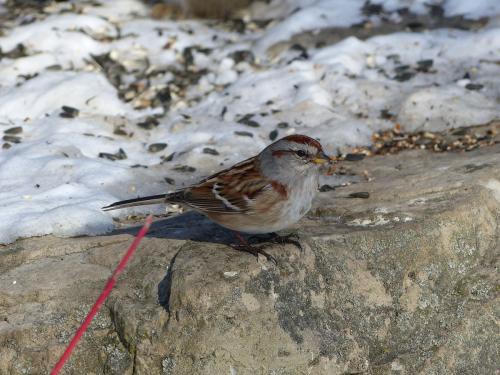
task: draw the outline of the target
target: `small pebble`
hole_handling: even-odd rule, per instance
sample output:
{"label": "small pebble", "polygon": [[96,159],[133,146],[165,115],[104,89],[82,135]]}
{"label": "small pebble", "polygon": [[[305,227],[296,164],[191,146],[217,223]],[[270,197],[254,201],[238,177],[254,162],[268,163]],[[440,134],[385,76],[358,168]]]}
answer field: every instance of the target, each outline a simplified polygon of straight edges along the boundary
{"label": "small pebble", "polygon": [[11,144],[7,143],[3,143],[2,148],[3,149],[5,149],[6,150],[11,148]]}
{"label": "small pebble", "polygon": [[18,127],[13,127],[5,130],[4,133],[5,134],[18,134],[23,132],[23,128],[20,126],[16,126]]}
{"label": "small pebble", "polygon": [[165,143],[155,143],[148,146],[148,151],[152,153],[155,153],[164,150],[167,146],[167,144]]}
{"label": "small pebble", "polygon": [[281,122],[277,124],[277,127],[281,129],[284,129],[288,127],[290,125],[286,122]]}

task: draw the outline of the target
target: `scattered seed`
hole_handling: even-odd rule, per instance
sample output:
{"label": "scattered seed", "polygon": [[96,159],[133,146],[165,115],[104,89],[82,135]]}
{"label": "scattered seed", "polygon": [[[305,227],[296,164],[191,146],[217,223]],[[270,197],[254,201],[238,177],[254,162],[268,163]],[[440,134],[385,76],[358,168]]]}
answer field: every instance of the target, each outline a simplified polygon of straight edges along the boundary
{"label": "scattered seed", "polygon": [[11,148],[11,144],[7,143],[3,143],[2,148],[3,149],[9,149]]}
{"label": "scattered seed", "polygon": [[466,89],[474,91],[481,90],[484,86],[481,84],[470,83],[465,86]]}
{"label": "scattered seed", "polygon": [[395,66],[394,71],[397,73],[402,73],[409,70],[410,68],[410,66],[408,65],[401,65],[396,67]]}
{"label": "scattered seed", "polygon": [[219,155],[219,152],[215,149],[207,147],[206,146],[203,150],[203,153],[213,155]]}
{"label": "scattered seed", "polygon": [[13,49],[9,51],[4,53],[0,50],[0,60],[4,57],[10,58],[11,59],[15,59],[28,56],[28,53],[26,48],[23,43],[19,43]]}
{"label": "scattered seed", "polygon": [[401,82],[406,81],[414,77],[415,76],[415,72],[412,72],[406,71],[396,75],[393,79],[398,81]]}
{"label": "scattered seed", "polygon": [[8,135],[4,135],[3,138],[4,141],[19,144],[17,143],[21,143],[21,138],[17,136]]}
{"label": "scattered seed", "polygon": [[423,23],[416,21],[415,22],[411,22],[407,23],[406,27],[412,31],[417,32],[415,31],[420,31],[425,27]]}
{"label": "scattered seed", "polygon": [[220,117],[223,118],[227,111],[227,106],[224,106],[221,112]]}
{"label": "scattered seed", "polygon": [[243,131],[235,131],[234,134],[241,136],[253,137],[253,134],[249,132]]}
{"label": "scattered seed", "polygon": [[76,108],[64,105],[61,108],[63,112],[60,113],[59,116],[65,118],[74,118],[78,116],[79,114],[79,110]]}
{"label": "scattered seed", "polygon": [[344,160],[349,161],[358,161],[363,160],[366,156],[365,154],[361,153],[356,154],[350,153],[351,154],[346,154]]}
{"label": "scattered seed", "polygon": [[165,177],[164,176],[164,181],[169,184],[171,185],[175,185],[175,180],[173,178]]}
{"label": "scattered seed", "polygon": [[359,147],[352,149],[356,152],[371,155],[380,155],[395,154],[403,150],[420,149],[426,149],[435,152],[464,151],[470,151],[478,147],[490,146],[499,143],[499,140],[495,139],[500,124],[494,121],[489,124],[475,127],[448,130],[441,132],[425,132],[405,133],[398,124],[392,129],[372,134],[372,146],[368,147]]}
{"label": "scattered seed", "polygon": [[18,127],[13,127],[5,130],[4,133],[5,134],[9,134],[13,135],[14,134],[18,134],[23,132],[23,128],[20,126],[16,126]]}
{"label": "scattered seed", "polygon": [[306,48],[300,44],[296,43],[296,44],[291,45],[290,50],[300,51],[300,55],[297,57],[300,59],[308,59],[309,57],[308,53]]}
{"label": "scattered seed", "polygon": [[246,125],[252,127],[259,127],[260,125],[259,123],[251,119],[255,115],[253,114],[247,114],[237,121],[238,123]]}
{"label": "scattered seed", "polygon": [[350,196],[348,197],[353,198],[357,198],[366,199],[370,197],[370,196],[369,192],[355,192],[348,195]]}
{"label": "scattered seed", "polygon": [[165,143],[155,143],[150,145],[149,144],[148,150],[149,152],[154,153],[164,150],[167,146],[167,144]]}
{"label": "scattered seed", "polygon": [[125,152],[121,147],[118,152],[114,154],[108,153],[100,153],[99,152],[98,157],[108,159],[112,161],[118,160],[122,160],[127,159],[127,156]]}
{"label": "scattered seed", "polygon": [[162,159],[162,163],[167,162],[169,162],[173,160],[175,153],[175,152],[171,153],[170,155],[166,156],[161,156],[160,159]]}
{"label": "scattered seed", "polygon": [[35,188],[40,188],[40,184],[36,183],[38,184],[35,184]]}
{"label": "scattered seed", "polygon": [[63,69],[61,65],[57,64],[53,64],[55,65],[51,65],[47,67],[46,66],[46,70],[51,71],[59,71]]}
{"label": "scattered seed", "polygon": [[383,120],[384,119],[390,120],[395,118],[395,115],[388,110],[386,109],[382,109],[380,112],[380,116]]}
{"label": "scattered seed", "polygon": [[231,25],[234,30],[235,31],[242,34],[245,32],[246,28],[246,24],[242,19],[238,19],[236,18],[231,20],[232,25]]}
{"label": "scattered seed", "polygon": [[453,131],[451,134],[457,136],[463,136],[469,133],[469,130],[466,128],[460,128],[458,129]]}
{"label": "scattered seed", "polygon": [[171,94],[170,89],[168,86],[160,90],[156,93],[156,97],[160,102],[164,104],[170,102],[171,100]]}
{"label": "scattered seed", "polygon": [[172,168],[175,170],[181,172],[192,172],[196,171],[196,168],[190,166],[184,165],[183,166],[179,166]]}
{"label": "scattered seed", "polygon": [[320,192],[325,192],[332,191],[336,189],[336,186],[333,186],[325,184],[326,185],[322,185],[319,189]]}
{"label": "scattered seed", "polygon": [[429,71],[429,69],[433,66],[433,62],[434,63],[432,59],[427,59],[425,60],[421,60],[417,61],[417,67],[416,69],[417,71],[425,73]]}
{"label": "scattered seed", "polygon": [[227,55],[236,62],[234,63],[237,64],[241,62],[246,62],[250,64],[254,63],[255,58],[253,53],[251,51],[247,50],[240,50],[231,53],[231,54]]}
{"label": "scattered seed", "polygon": [[185,66],[188,66],[193,65],[194,61],[194,57],[192,51],[193,48],[191,47],[187,47],[183,49],[182,55]]}
{"label": "scattered seed", "polygon": [[283,129],[288,128],[289,124],[286,122],[281,122],[277,124],[277,127],[281,129]]}
{"label": "scattered seed", "polygon": [[148,130],[150,130],[158,126],[159,124],[159,122],[155,117],[149,116],[143,121],[138,123],[137,126],[139,126],[141,128]]}
{"label": "scattered seed", "polygon": [[128,136],[128,133],[125,131],[120,127],[115,127],[114,132],[113,130],[113,134],[121,136]]}
{"label": "scattered seed", "polygon": [[274,130],[270,132],[269,135],[270,140],[273,141],[277,138],[278,134],[278,131],[276,130]]}
{"label": "scattered seed", "polygon": [[148,167],[148,166],[140,164],[135,164],[129,167],[132,168],[143,168],[147,169]]}
{"label": "scattered seed", "polygon": [[21,74],[17,77],[24,79],[26,81],[36,77],[40,74],[39,73],[36,73],[32,74]]}
{"label": "scattered seed", "polygon": [[383,12],[383,6],[379,4],[373,4],[369,2],[365,2],[361,10],[362,10],[363,14],[367,15],[368,16],[373,15],[377,15]]}

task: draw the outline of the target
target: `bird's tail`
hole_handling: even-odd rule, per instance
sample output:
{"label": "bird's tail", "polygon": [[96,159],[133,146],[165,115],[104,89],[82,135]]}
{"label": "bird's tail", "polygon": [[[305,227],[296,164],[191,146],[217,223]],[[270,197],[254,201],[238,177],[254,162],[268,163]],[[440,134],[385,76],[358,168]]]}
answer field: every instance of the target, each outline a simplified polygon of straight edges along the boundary
{"label": "bird's tail", "polygon": [[102,210],[107,211],[118,209],[143,205],[148,205],[162,203],[166,203],[166,194],[157,195],[149,196],[138,198],[126,200],[116,202],[102,208]]}

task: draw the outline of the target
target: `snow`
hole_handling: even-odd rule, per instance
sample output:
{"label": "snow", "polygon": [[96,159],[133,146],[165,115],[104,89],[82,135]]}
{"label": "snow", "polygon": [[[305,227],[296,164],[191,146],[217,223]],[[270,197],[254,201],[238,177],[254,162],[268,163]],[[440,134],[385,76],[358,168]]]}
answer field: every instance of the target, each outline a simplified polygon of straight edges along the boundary
{"label": "snow", "polygon": [[113,115],[126,114],[128,106],[117,98],[115,90],[103,75],[87,72],[47,72],[42,75],[34,78],[19,87],[13,86],[0,95],[0,113],[5,114],[5,119],[10,120],[33,118],[38,118],[59,111],[63,105],[79,108],[85,114],[94,113],[104,115]]}
{"label": "snow", "polygon": [[347,27],[362,21],[361,9],[365,1],[363,0],[352,0],[348,1],[342,0],[321,0],[314,2],[308,2],[312,5],[307,6],[306,2],[297,2],[296,11],[291,14],[283,21],[273,28],[260,39],[257,44],[257,48],[261,51],[278,42],[289,39],[293,35],[302,32],[321,28],[332,27]]}
{"label": "snow", "polygon": [[452,1],[448,1],[444,3],[445,13],[448,16],[453,16],[464,15],[466,18],[477,19],[484,17],[488,17],[497,16],[500,14],[500,2],[496,1],[486,0],[476,0],[472,1],[468,0],[454,0]]}
{"label": "snow", "polygon": [[[442,4],[445,16],[461,15],[468,19],[494,17],[485,27],[474,30],[438,29],[419,32],[401,31],[362,39],[352,36],[326,46],[308,46],[305,58],[297,48],[273,48],[303,31],[315,33],[322,29],[349,27],[370,19],[376,26],[382,18],[363,14],[364,1],[316,0],[277,0],[252,4],[248,18],[273,19],[268,27],[239,33],[212,21],[192,20],[151,20],[144,2],[137,0],[101,1],[101,7],[89,2],[79,2],[77,14],[68,2],[56,2],[46,9],[47,14],[31,23],[9,22],[0,37],[0,128],[6,145],[0,151],[0,243],[10,243],[18,238],[51,234],[59,236],[94,235],[109,232],[114,228],[114,219],[135,213],[162,212],[162,207],[145,207],[103,213],[99,208],[120,199],[165,192],[193,183],[198,179],[255,154],[270,143],[270,132],[277,132],[277,137],[295,133],[303,133],[318,138],[329,153],[371,143],[372,132],[393,127],[396,121],[409,131],[434,130],[485,123],[499,117],[500,78],[498,60],[500,53],[500,7],[496,0],[453,0],[445,1],[373,0],[371,4],[380,4],[389,19],[401,19],[396,10],[406,7],[415,14],[426,15],[430,4]],[[97,56],[108,56],[108,64],[117,64],[117,80],[106,75],[106,68]],[[158,91],[169,86],[171,101],[164,105],[154,102]],[[63,105],[76,108],[78,113],[75,118],[61,117]],[[14,57],[8,54],[22,42],[26,53]],[[152,153],[150,145],[164,142],[167,146]],[[239,62],[235,54],[246,50],[249,58]],[[149,127],[137,125],[151,120],[154,115],[158,122]],[[0,5],[0,18],[8,12],[7,5]],[[382,111],[394,114],[395,121],[380,115]],[[122,155],[116,160],[110,160],[108,155]],[[184,60],[191,55],[191,66]],[[10,130],[22,126],[20,133]]]}

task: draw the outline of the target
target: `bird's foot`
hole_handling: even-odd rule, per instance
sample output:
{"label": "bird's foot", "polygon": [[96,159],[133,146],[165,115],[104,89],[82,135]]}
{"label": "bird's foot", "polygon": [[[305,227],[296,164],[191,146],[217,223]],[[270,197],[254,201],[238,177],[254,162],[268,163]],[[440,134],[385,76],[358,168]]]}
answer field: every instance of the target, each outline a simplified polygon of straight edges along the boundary
{"label": "bird's foot", "polygon": [[231,247],[236,250],[249,253],[253,255],[258,258],[259,254],[263,255],[268,261],[272,261],[275,265],[277,262],[275,258],[264,250],[265,246],[258,246],[247,244],[235,244],[237,245],[232,245]]}
{"label": "bird's foot", "polygon": [[297,247],[300,251],[302,254],[304,251],[304,249],[302,245],[299,240],[300,239],[299,235],[295,233],[291,233],[286,235],[279,235],[276,233],[272,233],[273,237],[272,237],[268,240],[265,241],[267,242],[274,243],[283,245],[286,244],[291,244]]}

